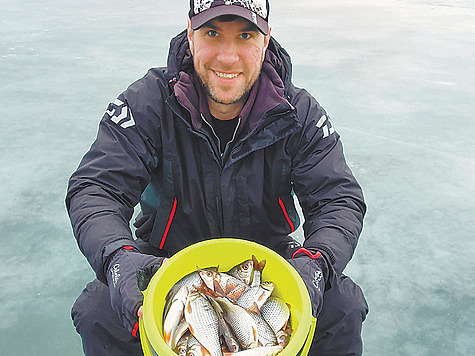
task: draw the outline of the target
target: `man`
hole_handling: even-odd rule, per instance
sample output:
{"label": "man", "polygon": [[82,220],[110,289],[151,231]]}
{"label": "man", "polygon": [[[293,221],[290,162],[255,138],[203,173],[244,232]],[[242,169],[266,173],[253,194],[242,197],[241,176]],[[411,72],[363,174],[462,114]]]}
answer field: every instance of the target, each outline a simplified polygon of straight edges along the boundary
{"label": "man", "polygon": [[[95,271],[97,279],[89,284],[73,306],[72,316],[86,355],[140,355],[142,350],[136,337],[142,299],[137,284],[136,271],[161,264],[165,258],[196,242],[211,238],[232,236],[256,241],[273,249],[285,257],[299,272],[307,286],[312,302],[313,314],[319,319],[310,355],[358,355],[362,353],[361,326],[368,310],[361,289],[341,273],[353,255],[361,229],[365,208],[362,191],[345,162],[341,143],[327,115],[314,98],[291,83],[291,63],[288,54],[271,36],[268,25],[269,1],[258,0],[210,1],[191,0],[187,30],[172,39],[167,67],[151,69],[145,77],[134,83],[109,106],[100,124],[97,139],[70,180],[66,202],[79,247]],[[305,243],[301,247],[289,236],[300,224],[293,201],[295,191],[304,212]],[[129,226],[135,205],[140,202],[142,211],[135,223],[137,239],[133,239]]]}

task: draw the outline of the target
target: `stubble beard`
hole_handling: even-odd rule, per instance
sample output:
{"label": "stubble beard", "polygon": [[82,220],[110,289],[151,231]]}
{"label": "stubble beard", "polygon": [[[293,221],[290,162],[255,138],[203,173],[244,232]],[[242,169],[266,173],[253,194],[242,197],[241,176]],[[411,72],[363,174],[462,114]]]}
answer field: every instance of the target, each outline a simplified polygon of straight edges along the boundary
{"label": "stubble beard", "polygon": [[251,89],[256,82],[260,75],[262,68],[263,63],[261,62],[259,69],[255,78],[253,78],[249,84],[243,87],[240,93],[233,98],[229,100],[224,100],[219,98],[217,91],[212,87],[200,72],[196,70],[196,65],[195,68],[195,72],[208,97],[214,102],[218,104],[225,105],[231,105],[247,100],[247,98]]}
{"label": "stubble beard", "polygon": [[224,100],[221,98],[219,98],[219,95],[215,89],[205,80],[200,73],[196,71],[198,78],[206,93],[209,98],[214,102],[218,104],[225,105],[232,105],[246,100],[249,94],[250,90],[257,80],[258,76],[247,86],[242,88],[241,92],[236,95],[228,100]]}
{"label": "stubble beard", "polygon": [[217,93],[214,92],[213,88],[208,85],[208,84],[204,82],[200,75],[198,74],[199,79],[206,92],[207,96],[213,101],[218,104],[225,105],[232,105],[240,102],[245,100],[247,97],[250,90],[247,90],[243,89],[242,92],[233,99],[225,101],[221,99],[218,98]]}

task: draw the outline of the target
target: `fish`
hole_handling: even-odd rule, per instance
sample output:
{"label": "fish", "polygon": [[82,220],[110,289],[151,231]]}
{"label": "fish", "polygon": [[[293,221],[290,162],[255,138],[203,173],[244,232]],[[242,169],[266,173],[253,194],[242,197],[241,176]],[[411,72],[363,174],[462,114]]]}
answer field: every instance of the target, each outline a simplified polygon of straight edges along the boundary
{"label": "fish", "polygon": [[274,346],[258,347],[246,350],[240,351],[236,353],[224,353],[224,356],[272,356],[276,355],[280,352],[282,351],[283,347],[279,345]]}
{"label": "fish", "polygon": [[176,348],[178,343],[184,335],[189,329],[188,324],[184,318],[182,318],[180,322],[172,332],[171,339],[169,344],[172,349]]}
{"label": "fish", "polygon": [[197,268],[197,271],[191,273],[185,276],[181,279],[170,289],[165,298],[166,300],[164,310],[164,315],[166,315],[170,306],[171,301],[176,293],[184,286],[185,286],[188,292],[192,289],[196,287],[201,287],[205,285],[209,288],[213,289],[214,274],[218,269],[218,267],[208,267],[210,268],[201,269]]}
{"label": "fish", "polygon": [[218,316],[219,333],[223,338],[225,343],[229,351],[234,352],[239,351],[240,347],[230,327],[224,318],[223,314],[224,312],[219,303],[215,300],[213,295],[209,295],[208,299],[212,305],[216,312]]}
{"label": "fish", "polygon": [[177,353],[180,356],[186,356],[188,348],[188,340],[190,336],[191,335],[187,334],[183,336],[182,336],[176,345],[176,346],[174,349]]}
{"label": "fish", "polygon": [[239,344],[230,327],[223,317],[220,317],[219,322],[220,334],[223,338],[226,345],[228,349],[229,350],[233,352],[237,352],[241,349],[240,348]]}
{"label": "fish", "polygon": [[251,287],[247,290],[237,299],[236,303],[240,306],[246,309],[251,309],[254,305],[255,302],[260,310],[261,307],[266,301],[271,294],[274,288],[274,283],[270,281],[267,281],[260,284],[262,285]]}
{"label": "fish", "polygon": [[[166,299],[171,299],[177,292],[181,287],[185,285],[187,287],[188,291],[195,287],[200,287],[204,282],[208,288],[213,289],[213,282],[214,278],[213,272],[218,272],[218,267],[207,267],[209,268],[201,269],[197,268],[197,271],[191,273],[181,278],[178,282],[174,284],[167,294]],[[209,271],[211,273],[205,273]]]}
{"label": "fish", "polygon": [[246,285],[250,284],[253,271],[254,267],[254,262],[251,258],[235,266],[228,271],[227,274],[237,278],[243,281]]}
{"label": "fish", "polygon": [[249,287],[247,284],[238,278],[229,275],[224,273],[217,272],[214,276],[214,280],[213,287],[214,285],[214,290],[217,294],[221,296],[225,296],[233,300],[235,300],[241,296]]}
{"label": "fish", "polygon": [[262,271],[265,266],[266,262],[266,260],[262,260],[260,263],[254,255],[252,255],[252,259],[254,267],[253,276],[252,281],[250,285],[251,287],[255,286],[259,286],[261,283],[261,279]]}
{"label": "fish", "polygon": [[223,310],[223,316],[225,320],[230,326],[234,333],[239,344],[245,349],[257,347],[258,336],[257,327],[253,319],[245,309],[233,303],[226,298],[220,297],[215,298]]}
{"label": "fish", "polygon": [[184,312],[184,316],[191,333],[198,341],[209,353],[212,356],[222,356],[222,352],[220,344],[218,318],[216,312],[206,297],[196,289],[193,289],[188,295],[185,305]]}
{"label": "fish", "polygon": [[276,335],[277,343],[283,347],[287,346],[288,342],[290,341],[290,337],[292,332],[292,329],[287,327],[277,332]]}
{"label": "fish", "polygon": [[210,356],[210,354],[206,348],[204,348],[194,336],[190,336],[188,340],[186,356]]}
{"label": "fish", "polygon": [[277,345],[277,341],[276,336],[274,332],[268,324],[262,317],[258,308],[256,304],[254,304],[254,307],[248,311],[249,314],[253,319],[256,324],[258,333],[258,344],[264,346],[273,346]]}
{"label": "fish", "polygon": [[260,309],[261,314],[264,319],[269,325],[275,333],[283,329],[288,321],[290,316],[290,310],[289,305],[279,298],[275,297],[269,297],[267,301],[264,303]]}
{"label": "fish", "polygon": [[189,294],[185,285],[183,285],[177,292],[173,297],[174,298],[170,301],[170,305],[164,318],[163,327],[163,337],[165,342],[171,346],[171,341],[173,337],[173,334],[180,322],[183,317],[184,313],[184,309],[187,298]]}

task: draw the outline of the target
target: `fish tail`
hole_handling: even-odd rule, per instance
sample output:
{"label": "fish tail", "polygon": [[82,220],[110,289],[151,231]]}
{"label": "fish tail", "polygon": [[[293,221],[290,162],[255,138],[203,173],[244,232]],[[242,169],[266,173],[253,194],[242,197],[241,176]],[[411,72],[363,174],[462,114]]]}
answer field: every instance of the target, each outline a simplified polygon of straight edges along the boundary
{"label": "fish tail", "polygon": [[266,262],[266,260],[265,259],[259,262],[255,256],[253,255],[252,254],[252,259],[254,266],[254,270],[258,271],[262,271],[265,266]]}

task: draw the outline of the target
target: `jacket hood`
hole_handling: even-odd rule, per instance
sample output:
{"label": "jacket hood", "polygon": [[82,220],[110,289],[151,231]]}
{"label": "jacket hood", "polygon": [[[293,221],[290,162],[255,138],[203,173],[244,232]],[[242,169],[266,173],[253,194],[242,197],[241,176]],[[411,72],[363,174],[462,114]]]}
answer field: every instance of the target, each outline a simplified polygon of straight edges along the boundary
{"label": "jacket hood", "polygon": [[[192,67],[191,55],[188,43],[186,29],[172,39],[170,43],[167,65],[167,71],[168,79],[178,78],[180,71],[188,72]],[[286,50],[271,36],[266,55],[266,62],[268,59],[280,77],[284,85],[284,91],[286,92],[291,84],[292,70],[292,66],[290,57]]]}

